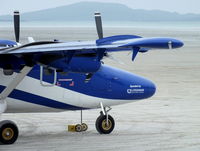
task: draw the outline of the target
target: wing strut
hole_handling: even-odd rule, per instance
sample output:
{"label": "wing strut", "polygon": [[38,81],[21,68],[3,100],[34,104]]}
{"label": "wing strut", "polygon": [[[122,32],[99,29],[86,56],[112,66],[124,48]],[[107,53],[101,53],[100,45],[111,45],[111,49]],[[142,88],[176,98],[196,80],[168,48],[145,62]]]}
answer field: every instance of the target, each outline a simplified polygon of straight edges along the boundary
{"label": "wing strut", "polygon": [[15,77],[10,83],[3,91],[0,95],[0,101],[6,99],[10,94],[20,83],[24,78],[31,70],[33,67],[25,66],[23,68]]}

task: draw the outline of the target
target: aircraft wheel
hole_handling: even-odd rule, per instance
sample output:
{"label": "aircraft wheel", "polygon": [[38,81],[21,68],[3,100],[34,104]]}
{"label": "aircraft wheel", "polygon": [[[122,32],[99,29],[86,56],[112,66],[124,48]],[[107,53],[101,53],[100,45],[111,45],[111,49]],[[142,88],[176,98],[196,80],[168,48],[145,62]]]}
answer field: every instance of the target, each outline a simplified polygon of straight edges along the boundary
{"label": "aircraft wheel", "polygon": [[77,132],[81,132],[82,130],[82,126],[79,124],[78,123],[75,127],[75,131]]}
{"label": "aircraft wheel", "polygon": [[15,123],[11,121],[5,120],[6,121],[1,121],[0,124],[0,143],[3,144],[11,144],[15,143],[16,139],[17,140],[19,132],[17,127]]}
{"label": "aircraft wheel", "polygon": [[106,115],[101,115],[97,118],[96,123],[96,127],[97,131],[101,134],[110,134],[113,130],[115,126],[115,124],[114,120],[112,116],[108,115],[108,123],[107,125],[106,119]]}
{"label": "aircraft wheel", "polygon": [[81,124],[82,130],[83,131],[87,131],[88,127],[87,124],[83,123]]}
{"label": "aircraft wheel", "polygon": [[13,74],[15,72],[11,69],[3,69],[3,71],[4,75],[9,76]]}

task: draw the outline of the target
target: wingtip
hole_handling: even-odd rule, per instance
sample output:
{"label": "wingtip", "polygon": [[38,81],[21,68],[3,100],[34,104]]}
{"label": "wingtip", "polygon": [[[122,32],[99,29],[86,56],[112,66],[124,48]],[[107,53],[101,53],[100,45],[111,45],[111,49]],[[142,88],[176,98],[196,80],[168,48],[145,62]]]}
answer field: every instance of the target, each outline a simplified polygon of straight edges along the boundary
{"label": "wingtip", "polygon": [[179,48],[184,46],[184,43],[182,42],[183,41],[177,40],[173,42],[173,48]]}

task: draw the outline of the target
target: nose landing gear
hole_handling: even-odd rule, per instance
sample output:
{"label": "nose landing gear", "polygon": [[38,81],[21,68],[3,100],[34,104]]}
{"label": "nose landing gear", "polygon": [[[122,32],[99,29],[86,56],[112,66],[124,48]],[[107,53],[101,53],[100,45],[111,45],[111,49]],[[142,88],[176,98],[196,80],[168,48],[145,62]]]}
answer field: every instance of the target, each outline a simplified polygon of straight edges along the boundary
{"label": "nose landing gear", "polygon": [[97,119],[96,122],[95,126],[96,124],[96,130],[101,134],[110,134],[113,130],[115,126],[115,122],[112,116],[108,115],[108,113],[111,109],[109,106],[107,110],[105,106],[104,108],[102,103],[100,103],[102,111],[101,110],[100,115]]}
{"label": "nose landing gear", "polygon": [[106,116],[107,115],[101,115],[97,118],[96,123],[96,130],[101,134],[110,134],[113,130],[115,125],[114,118],[113,120],[112,116],[108,115],[108,120]]}

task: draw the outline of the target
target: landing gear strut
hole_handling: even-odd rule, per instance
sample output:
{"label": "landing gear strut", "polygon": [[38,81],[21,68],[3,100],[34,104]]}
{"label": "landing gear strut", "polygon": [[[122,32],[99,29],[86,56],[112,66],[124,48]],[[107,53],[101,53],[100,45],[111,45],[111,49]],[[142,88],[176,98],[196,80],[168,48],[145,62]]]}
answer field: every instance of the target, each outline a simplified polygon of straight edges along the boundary
{"label": "landing gear strut", "polygon": [[7,120],[3,121],[1,121],[0,124],[0,144],[12,144],[17,140],[19,132],[17,127],[15,123],[11,121]]}
{"label": "landing gear strut", "polygon": [[95,126],[96,124],[96,130],[101,134],[110,134],[113,130],[115,126],[115,124],[114,120],[112,116],[108,115],[108,113],[111,109],[112,108],[108,107],[108,111],[105,106],[104,108],[102,103],[100,103],[102,111],[101,110],[100,115],[97,119],[96,122]]}
{"label": "landing gear strut", "polygon": [[75,127],[75,132],[80,132],[87,131],[88,127],[88,125],[84,123],[83,122],[83,118],[82,109],[81,112],[81,124],[76,124]]}

